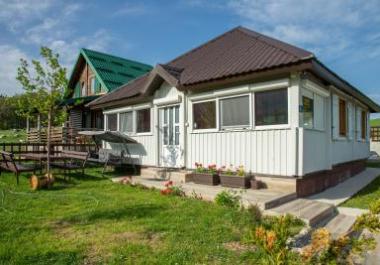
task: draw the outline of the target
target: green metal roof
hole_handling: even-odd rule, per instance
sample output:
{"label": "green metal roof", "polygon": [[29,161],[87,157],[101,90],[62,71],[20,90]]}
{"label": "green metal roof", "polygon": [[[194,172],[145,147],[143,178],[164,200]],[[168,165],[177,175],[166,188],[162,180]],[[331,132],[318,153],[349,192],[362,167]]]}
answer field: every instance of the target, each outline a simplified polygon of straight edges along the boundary
{"label": "green metal roof", "polygon": [[76,81],[73,80],[75,72],[79,70],[78,67],[80,57],[83,56],[83,57],[89,65],[99,80],[102,86],[109,92],[120,86],[129,82],[152,70],[153,67],[147,64],[142,63],[108,54],[88,49],[82,48],[77,61],[70,76],[69,87],[73,89]]}

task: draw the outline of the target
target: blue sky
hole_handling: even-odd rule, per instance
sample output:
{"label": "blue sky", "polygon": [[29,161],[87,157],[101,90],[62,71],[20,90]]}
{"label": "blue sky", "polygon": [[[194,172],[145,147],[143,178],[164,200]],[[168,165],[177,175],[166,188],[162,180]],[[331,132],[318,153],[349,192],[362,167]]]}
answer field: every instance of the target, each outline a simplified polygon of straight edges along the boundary
{"label": "blue sky", "polygon": [[234,0],[142,1],[89,1],[27,0],[23,1],[13,0],[0,0],[0,93],[10,95],[22,91],[14,78],[19,58],[37,58],[40,45],[47,45],[61,54],[62,64],[71,69],[80,47],[86,47],[141,61],[150,64],[163,63],[200,44],[236,26],[241,25],[302,47],[315,53],[320,60],[351,83],[359,88],[380,104],[380,0],[353,1],[347,0],[313,0],[309,1],[291,0],[266,1],[262,0]]}

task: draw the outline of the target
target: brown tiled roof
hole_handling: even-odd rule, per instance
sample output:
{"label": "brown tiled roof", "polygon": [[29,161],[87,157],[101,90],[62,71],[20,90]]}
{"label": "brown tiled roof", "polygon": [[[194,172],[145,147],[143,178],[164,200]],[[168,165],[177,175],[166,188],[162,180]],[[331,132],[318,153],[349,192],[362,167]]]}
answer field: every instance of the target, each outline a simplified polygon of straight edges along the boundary
{"label": "brown tiled roof", "polygon": [[[177,80],[179,85],[185,87],[193,84],[220,79],[227,77],[271,68],[295,63],[313,57],[312,53],[252,31],[242,27],[237,27],[174,59],[166,64],[159,65],[170,75]],[[142,94],[149,79],[149,74],[141,77],[94,101],[89,104],[91,106],[107,103],[116,100],[124,99]]]}
{"label": "brown tiled roof", "polygon": [[313,57],[312,53],[307,51],[274,39],[242,27],[238,27],[186,53],[167,63],[168,66],[184,69],[180,77],[179,83],[184,86],[228,77],[291,64]]}
{"label": "brown tiled roof", "polygon": [[230,82],[232,78],[236,81],[252,80],[253,76],[284,73],[291,71],[310,71],[315,73],[327,82],[334,85],[365,103],[374,111],[380,111],[380,107],[365,95],[326,67],[310,52],[242,27],[237,27],[176,58],[168,63],[157,65],[149,74],[145,75],[90,103],[91,108],[111,107],[129,103],[131,99],[146,101],[149,97],[152,89],[161,77],[182,90],[190,90],[203,87],[210,88],[224,82]]}
{"label": "brown tiled roof", "polygon": [[141,90],[145,85],[147,82],[149,78],[149,74],[146,74],[142,76],[137,78],[126,84],[101,97],[96,99],[89,104],[87,105],[91,106],[98,105],[106,103],[120,100],[124,99],[138,96],[141,94]]}

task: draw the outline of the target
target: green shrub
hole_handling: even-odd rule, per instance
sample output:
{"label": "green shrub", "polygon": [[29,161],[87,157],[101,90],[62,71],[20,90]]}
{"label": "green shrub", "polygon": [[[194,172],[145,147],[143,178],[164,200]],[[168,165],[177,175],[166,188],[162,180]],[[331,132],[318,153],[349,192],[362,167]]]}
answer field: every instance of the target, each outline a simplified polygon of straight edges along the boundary
{"label": "green shrub", "polygon": [[222,206],[225,206],[233,208],[238,209],[240,205],[241,196],[236,193],[238,192],[232,191],[223,191],[219,193],[218,193],[215,198],[215,203]]}
{"label": "green shrub", "polygon": [[262,218],[262,214],[261,210],[257,204],[251,204],[247,209],[247,210],[249,213],[250,217],[251,217],[253,222],[256,223],[261,222]]}

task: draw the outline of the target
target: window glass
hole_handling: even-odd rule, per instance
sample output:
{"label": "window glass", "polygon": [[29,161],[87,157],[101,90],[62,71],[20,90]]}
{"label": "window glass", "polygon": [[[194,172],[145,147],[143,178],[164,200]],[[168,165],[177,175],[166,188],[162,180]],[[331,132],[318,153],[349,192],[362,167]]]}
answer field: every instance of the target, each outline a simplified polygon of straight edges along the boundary
{"label": "window glass", "polygon": [[107,130],[113,131],[117,131],[117,114],[108,114],[107,117]]}
{"label": "window glass", "polygon": [[283,88],[285,89],[280,89],[268,91],[258,92],[255,93],[255,126],[269,125],[288,124],[288,97],[287,88]]}
{"label": "window glass", "polygon": [[347,116],[346,101],[342,99],[339,99],[339,135],[342,136],[346,136],[347,134]]}
{"label": "window glass", "polygon": [[366,139],[367,131],[367,116],[365,111],[361,111],[361,137],[362,139]]}
{"label": "window glass", "polygon": [[179,106],[175,106],[175,123],[179,123]]}
{"label": "window glass", "polygon": [[90,82],[91,86],[91,90],[92,94],[95,94],[95,78],[93,77],[91,77]]}
{"label": "window glass", "polygon": [[302,101],[303,99],[303,123],[304,127],[309,128],[313,128],[314,122],[314,102],[311,98],[303,96]]}
{"label": "window glass", "polygon": [[82,93],[81,91],[81,95],[82,97],[87,95],[87,91],[86,87],[85,82],[82,82],[81,85],[82,88],[81,89]]}
{"label": "window glass", "polygon": [[179,132],[180,134],[179,130],[179,126],[175,126],[175,143],[173,144],[178,145],[179,145]]}
{"label": "window glass", "polygon": [[144,109],[140,110],[137,110],[136,113],[136,123],[137,129],[136,127],[136,132],[140,133],[143,132],[150,132],[150,124],[151,126],[150,117],[150,109]]}
{"label": "window glass", "polygon": [[250,118],[249,95],[243,96],[230,98],[220,99],[221,121],[221,126],[223,127],[240,126],[244,126],[248,127],[250,124]]}
{"label": "window glass", "polygon": [[196,129],[207,129],[216,128],[216,102],[214,101],[206,101],[208,102],[194,103],[193,106],[193,128]]}
{"label": "window glass", "polygon": [[123,132],[129,133],[133,132],[133,112],[126,112],[124,113],[120,113],[120,131]]}
{"label": "window glass", "polygon": [[320,95],[314,94],[314,116],[313,120],[314,124],[314,128],[320,130],[324,130],[325,128],[325,121],[324,123],[325,117],[325,99],[321,96]]}

